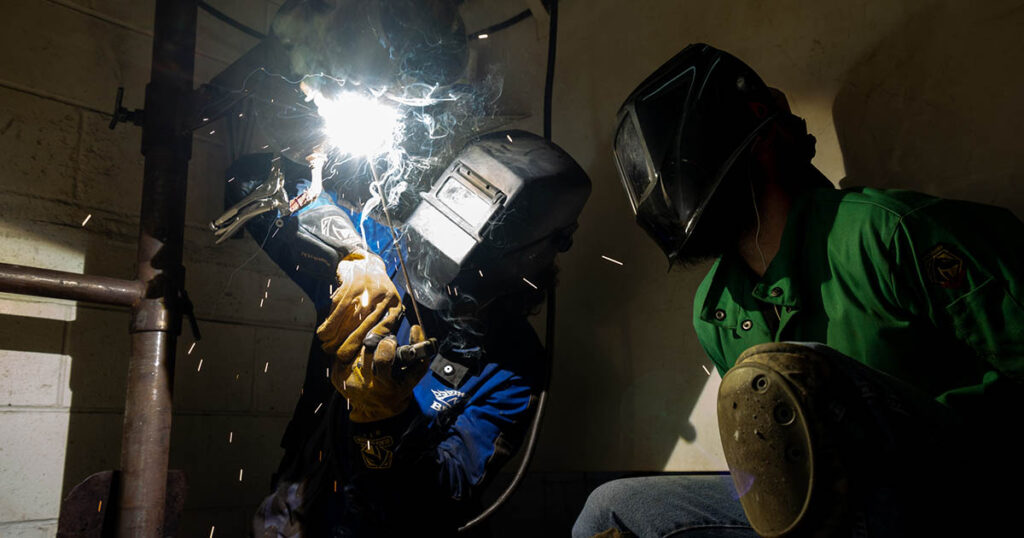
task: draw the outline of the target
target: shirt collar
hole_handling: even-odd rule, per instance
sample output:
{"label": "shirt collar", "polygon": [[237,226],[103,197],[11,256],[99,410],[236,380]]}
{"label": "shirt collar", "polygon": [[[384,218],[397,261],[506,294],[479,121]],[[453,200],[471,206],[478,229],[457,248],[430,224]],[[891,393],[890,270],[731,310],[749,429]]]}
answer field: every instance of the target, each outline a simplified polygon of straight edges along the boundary
{"label": "shirt collar", "polygon": [[801,257],[803,209],[807,197],[801,197],[792,205],[783,234],[778,252],[760,279],[748,268],[739,256],[732,254],[724,256],[717,261],[709,272],[710,285],[700,315],[702,320],[724,327],[733,327],[738,325],[743,310],[757,309],[757,303],[750,299],[777,306],[796,309],[800,308],[798,263]]}

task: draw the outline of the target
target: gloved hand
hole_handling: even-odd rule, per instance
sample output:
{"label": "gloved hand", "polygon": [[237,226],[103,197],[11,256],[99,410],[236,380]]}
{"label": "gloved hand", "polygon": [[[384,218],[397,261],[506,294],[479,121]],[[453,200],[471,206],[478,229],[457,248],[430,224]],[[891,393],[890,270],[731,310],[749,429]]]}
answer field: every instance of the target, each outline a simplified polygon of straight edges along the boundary
{"label": "gloved hand", "polygon": [[[383,420],[400,414],[410,405],[414,388],[426,372],[430,362],[430,354],[404,361],[398,358],[399,350],[396,339],[392,336],[383,337],[372,349],[373,340],[377,337],[371,336],[353,364],[342,370],[332,372],[332,383],[348,399],[351,409],[349,417],[352,422],[361,423]],[[413,325],[410,332],[410,346],[427,341],[420,325]]]}
{"label": "gloved hand", "polygon": [[337,276],[340,284],[331,297],[331,310],[324,322],[316,330],[324,351],[335,357],[332,371],[336,374],[350,366],[363,347],[363,340],[372,333],[378,338],[394,332],[404,310],[397,289],[388,276],[384,262],[379,256],[362,249],[357,249],[343,258],[337,266]]}

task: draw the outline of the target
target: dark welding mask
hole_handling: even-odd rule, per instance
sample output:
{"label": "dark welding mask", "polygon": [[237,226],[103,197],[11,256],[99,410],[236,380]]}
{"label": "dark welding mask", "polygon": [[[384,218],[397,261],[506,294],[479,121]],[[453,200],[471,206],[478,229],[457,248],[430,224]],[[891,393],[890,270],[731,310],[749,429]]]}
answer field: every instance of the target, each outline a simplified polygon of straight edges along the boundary
{"label": "dark welding mask", "polygon": [[562,149],[537,135],[522,131],[504,131],[483,136],[468,144],[457,156],[428,192],[422,194],[422,199],[408,220],[408,268],[417,301],[432,309],[442,309],[458,297],[481,306],[502,295],[546,284],[543,280],[558,253],[568,249],[581,211],[591,191],[590,180],[581,167]]}
{"label": "dark welding mask", "polygon": [[613,144],[619,174],[639,224],[672,261],[679,257],[709,201],[722,181],[759,134],[778,115],[769,89],[752,69],[733,56],[704,44],[695,44],[687,47],[661,67],[635,89],[620,109]]}

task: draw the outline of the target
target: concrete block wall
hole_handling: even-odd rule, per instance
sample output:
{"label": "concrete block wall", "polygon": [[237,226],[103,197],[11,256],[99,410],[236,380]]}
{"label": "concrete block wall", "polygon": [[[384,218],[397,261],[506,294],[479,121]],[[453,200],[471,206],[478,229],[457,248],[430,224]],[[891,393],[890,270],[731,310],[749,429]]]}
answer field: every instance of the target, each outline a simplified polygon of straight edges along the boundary
{"label": "concrete block wall", "polygon": [[[141,109],[151,54],[153,2],[134,0],[35,0],[3,2],[0,11],[0,258],[2,262],[124,278],[133,278],[143,160],[139,128],[121,123],[113,132],[107,128],[117,86],[125,86],[125,107]],[[314,318],[309,304],[248,237],[215,247],[206,224],[223,209],[223,171],[229,160],[224,130],[215,124],[196,134],[190,171],[185,256],[188,286],[204,336],[189,354],[193,339],[187,327],[178,342],[170,467],[187,471],[189,491],[181,536],[207,536],[214,525],[216,536],[244,536],[249,515],[266,491],[281,454],[278,444],[300,390]],[[75,485],[94,472],[118,468],[129,345],[127,310],[5,294],[0,295],[0,490],[0,537],[18,538],[54,536],[61,498]],[[200,12],[195,83],[205,82],[256,42]],[[263,32],[281,0],[211,0],[211,4]],[[265,290],[269,298],[259,308]]]}

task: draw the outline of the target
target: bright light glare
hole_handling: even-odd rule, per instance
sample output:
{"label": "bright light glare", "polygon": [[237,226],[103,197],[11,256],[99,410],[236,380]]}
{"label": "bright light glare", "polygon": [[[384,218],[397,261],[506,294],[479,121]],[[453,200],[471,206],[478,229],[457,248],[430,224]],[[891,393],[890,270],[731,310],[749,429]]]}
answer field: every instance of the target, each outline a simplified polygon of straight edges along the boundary
{"label": "bright light glare", "polygon": [[325,125],[324,130],[329,144],[343,154],[369,157],[390,151],[396,143],[400,135],[401,117],[396,109],[369,96],[354,92],[343,92],[330,99],[316,91],[313,97],[319,114],[324,120]]}

